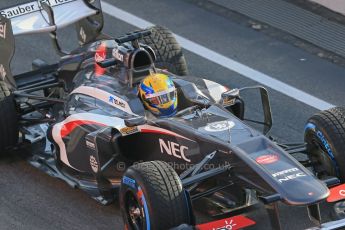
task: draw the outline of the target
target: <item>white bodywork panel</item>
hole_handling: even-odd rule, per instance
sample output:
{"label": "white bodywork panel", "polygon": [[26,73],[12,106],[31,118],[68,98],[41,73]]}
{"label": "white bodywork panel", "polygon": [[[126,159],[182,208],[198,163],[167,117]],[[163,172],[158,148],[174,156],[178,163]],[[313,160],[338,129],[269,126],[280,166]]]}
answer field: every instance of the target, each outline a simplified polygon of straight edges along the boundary
{"label": "white bodywork panel", "polygon": [[[18,35],[40,33],[52,32],[58,29],[63,28],[76,22],[84,18],[97,14],[97,10],[92,9],[87,6],[82,0],[39,0],[8,8],[0,11],[1,15],[6,17],[10,19],[12,24],[13,32],[14,35]],[[49,25],[49,19],[47,13],[43,10],[41,6],[41,2],[45,2],[52,7],[54,13],[55,25]]]}

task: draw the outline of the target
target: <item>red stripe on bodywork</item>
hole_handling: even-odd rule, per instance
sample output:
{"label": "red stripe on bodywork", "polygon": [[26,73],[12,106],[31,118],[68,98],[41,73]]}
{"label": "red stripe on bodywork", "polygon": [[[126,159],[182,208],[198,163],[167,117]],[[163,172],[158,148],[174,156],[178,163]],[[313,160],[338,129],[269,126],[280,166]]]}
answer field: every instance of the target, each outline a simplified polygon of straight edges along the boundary
{"label": "red stripe on bodywork", "polygon": [[141,132],[144,133],[153,133],[162,134],[175,136],[175,135],[165,132],[158,130],[145,129],[141,129]]}
{"label": "red stripe on bodywork", "polygon": [[106,69],[98,65],[97,62],[101,62],[105,60],[106,58],[106,50],[107,48],[105,44],[103,42],[98,48],[96,51],[95,56],[95,76],[97,77],[102,76],[105,72]]}
{"label": "red stripe on bodywork", "polygon": [[144,133],[150,133],[161,134],[168,135],[181,138],[188,139],[189,141],[189,139],[178,134],[170,133],[171,132],[166,132],[158,130],[150,129],[143,129],[142,127],[141,132]]}
{"label": "red stripe on bodywork", "polygon": [[237,229],[241,229],[255,224],[256,223],[252,220],[244,216],[235,216],[233,217],[227,218],[211,222],[198,225],[196,227],[197,230],[203,230],[222,229],[229,229],[233,230]]}
{"label": "red stripe on bodywork", "polygon": [[79,120],[75,120],[67,123],[63,125],[61,129],[60,134],[62,138],[67,136],[77,127],[83,125],[94,125],[105,126],[107,125],[98,122],[92,121]]}

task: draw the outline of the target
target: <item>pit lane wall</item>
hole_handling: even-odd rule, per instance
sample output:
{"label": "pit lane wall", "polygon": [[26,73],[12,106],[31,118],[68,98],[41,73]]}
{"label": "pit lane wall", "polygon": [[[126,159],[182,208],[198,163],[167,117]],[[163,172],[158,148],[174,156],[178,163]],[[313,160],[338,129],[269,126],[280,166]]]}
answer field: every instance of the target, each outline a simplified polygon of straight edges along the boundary
{"label": "pit lane wall", "polygon": [[341,14],[345,16],[345,1],[343,0],[309,0],[311,1],[319,4],[325,7],[330,9],[331,10]]}

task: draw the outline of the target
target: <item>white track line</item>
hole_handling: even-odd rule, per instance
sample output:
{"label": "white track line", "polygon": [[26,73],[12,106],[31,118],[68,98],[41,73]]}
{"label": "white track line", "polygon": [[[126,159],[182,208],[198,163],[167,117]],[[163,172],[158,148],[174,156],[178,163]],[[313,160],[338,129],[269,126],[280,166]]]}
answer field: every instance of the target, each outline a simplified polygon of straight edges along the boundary
{"label": "white track line", "polygon": [[[238,62],[205,47],[185,38],[175,34],[176,38],[183,48],[192,52],[210,61],[220,65],[228,69],[236,72],[252,80],[269,87],[287,96],[295,99],[317,109],[322,110],[328,109],[335,106],[335,105],[329,103],[314,96],[300,90],[294,87],[284,83],[276,79],[258,71]],[[154,25],[154,24],[118,8],[106,2],[102,1],[102,8],[105,13],[113,17],[123,21],[129,24],[139,28],[144,28],[149,27]]]}

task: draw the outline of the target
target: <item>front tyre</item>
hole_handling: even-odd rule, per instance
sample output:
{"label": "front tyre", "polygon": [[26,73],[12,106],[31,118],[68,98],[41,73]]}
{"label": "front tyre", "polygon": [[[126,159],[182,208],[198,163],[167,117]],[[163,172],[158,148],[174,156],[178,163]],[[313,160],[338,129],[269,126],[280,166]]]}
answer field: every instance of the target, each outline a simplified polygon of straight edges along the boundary
{"label": "front tyre", "polygon": [[18,126],[17,114],[16,111],[14,98],[9,90],[5,82],[0,81],[0,155],[9,147],[16,145],[18,141],[18,133],[19,135]]}
{"label": "front tyre", "polygon": [[319,178],[330,176],[338,177],[343,182],[345,182],[345,108],[340,107],[336,107],[331,109],[319,112],[311,117],[306,124],[304,137],[307,144],[307,150],[314,167],[315,172]]}
{"label": "front tyre", "polygon": [[154,26],[147,29],[151,30],[151,35],[143,37],[143,43],[150,46],[154,51],[156,55],[156,59],[155,64],[156,67],[162,69],[167,69],[168,71],[177,75],[183,76],[188,75],[188,69],[186,61],[181,47],[177,41],[175,37],[171,31],[161,26]]}
{"label": "front tyre", "polygon": [[120,205],[125,225],[127,229],[142,230],[150,230],[168,229],[184,224],[191,224],[190,207],[189,202],[178,175],[167,163],[159,161],[151,161],[137,164],[129,167],[123,176],[120,191]]}

